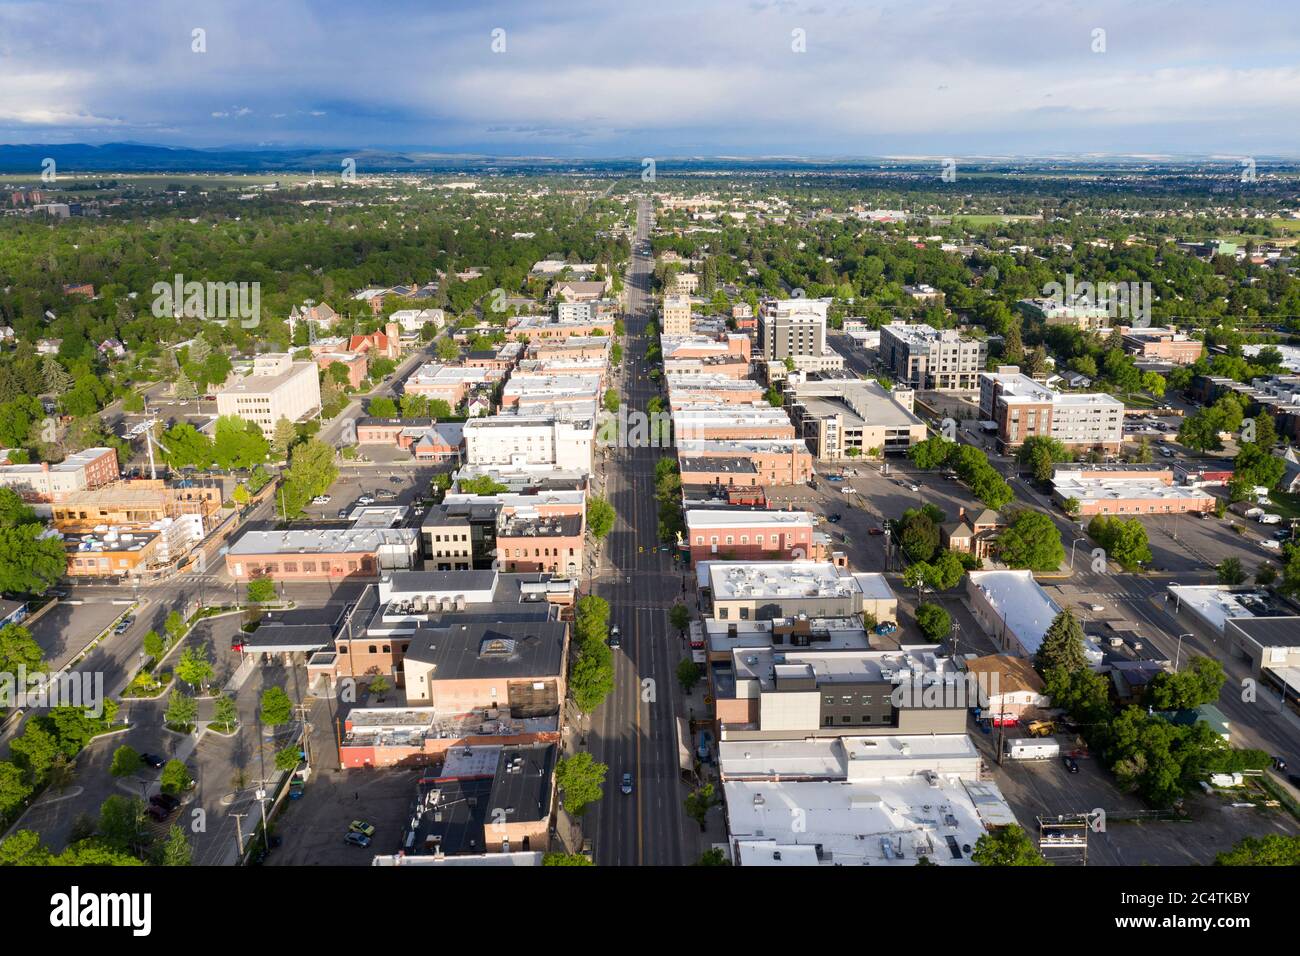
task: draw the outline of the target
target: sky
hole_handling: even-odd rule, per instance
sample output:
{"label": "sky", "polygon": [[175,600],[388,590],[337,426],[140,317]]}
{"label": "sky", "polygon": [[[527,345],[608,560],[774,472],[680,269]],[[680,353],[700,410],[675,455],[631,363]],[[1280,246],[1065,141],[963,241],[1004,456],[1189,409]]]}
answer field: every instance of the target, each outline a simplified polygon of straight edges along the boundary
{"label": "sky", "polygon": [[189,147],[363,148],[565,158],[731,156],[853,157],[1046,156],[1101,154],[1300,156],[1300,3],[1290,0],[1240,4],[1211,0],[1043,0],[868,0],[812,3],[757,0],[530,0],[523,2],[423,0],[3,0],[0,4],[0,143],[134,142]]}

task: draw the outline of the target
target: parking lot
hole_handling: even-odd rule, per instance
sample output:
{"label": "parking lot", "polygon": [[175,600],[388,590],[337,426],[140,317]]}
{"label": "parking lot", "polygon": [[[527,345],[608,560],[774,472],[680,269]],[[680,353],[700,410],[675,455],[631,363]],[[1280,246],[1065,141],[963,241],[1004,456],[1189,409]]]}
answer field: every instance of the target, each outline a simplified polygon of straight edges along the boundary
{"label": "parking lot", "polygon": [[[414,805],[417,781],[421,774],[419,769],[386,768],[381,770],[322,770],[313,775],[300,799],[286,802],[272,830],[283,839],[282,846],[268,857],[266,865],[285,866],[318,865],[369,865],[374,855],[397,852]],[[359,819],[376,827],[371,846],[365,849],[343,842],[350,823]]]}
{"label": "parking lot", "polygon": [[[1077,758],[1078,773],[1069,773],[1062,759],[1007,761],[998,767],[994,757],[998,739],[996,729],[991,736],[971,727],[971,735],[1022,826],[1037,840],[1037,818],[1105,810],[1106,825],[1103,831],[1088,834],[1088,865],[1206,865],[1242,838],[1271,834],[1300,835],[1300,824],[1283,810],[1256,806],[1233,806],[1246,801],[1225,792],[1208,795],[1196,791],[1185,800],[1186,820],[1152,819],[1149,807],[1136,796],[1120,792],[1110,774],[1092,757]],[[1071,747],[1067,739],[1059,736],[1064,751]],[[1071,862],[1067,857],[1056,862]]]}

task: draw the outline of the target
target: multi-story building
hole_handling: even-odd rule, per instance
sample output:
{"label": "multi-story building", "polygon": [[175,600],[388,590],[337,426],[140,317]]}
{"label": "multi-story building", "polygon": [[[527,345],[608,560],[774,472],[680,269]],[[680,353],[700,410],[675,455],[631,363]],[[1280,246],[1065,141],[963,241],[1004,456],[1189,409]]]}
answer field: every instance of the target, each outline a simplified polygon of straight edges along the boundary
{"label": "multi-story building", "polygon": [[595,432],[595,411],[593,406],[588,415],[575,411],[562,417],[547,414],[499,415],[473,419],[464,424],[465,461],[471,465],[541,465],[590,473]]}
{"label": "multi-story building", "polygon": [[70,455],[60,463],[10,464],[0,465],[0,487],[8,487],[29,503],[46,504],[57,501],[73,493],[98,488],[119,479],[119,467],[116,450],[106,447],[93,447]]}
{"label": "multi-story building", "polygon": [[1053,438],[1072,450],[1091,449],[1115,453],[1121,449],[1124,403],[1111,395],[1099,393],[1061,393],[1047,388],[1020,372],[1017,366],[1003,366],[994,371],[980,374],[980,412],[982,419],[995,423],[999,451],[1004,453],[1019,446],[1028,438],[1035,435]]}
{"label": "multi-story building", "polygon": [[751,406],[734,405],[684,406],[673,410],[672,415],[674,434],[677,441],[699,440],[777,439],[790,440],[796,437],[795,429],[785,411],[762,402]]}
{"label": "multi-story building", "polygon": [[1193,364],[1200,359],[1204,352],[1204,342],[1177,331],[1174,327],[1120,327],[1125,349],[1139,359],[1146,361],[1183,365]]}
{"label": "multi-story building", "polygon": [[409,375],[403,384],[403,393],[444,400],[454,409],[464,401],[472,388],[497,382],[503,378],[505,373],[494,368],[453,366],[430,362],[422,365]]}
{"label": "multi-story building", "polygon": [[670,408],[675,409],[691,405],[755,405],[763,401],[765,391],[757,382],[747,379],[735,379],[722,376],[685,376],[672,375],[666,376]]}
{"label": "multi-story building", "polygon": [[914,391],[899,387],[889,390],[873,380],[835,378],[821,381],[794,381],[786,394],[786,407],[799,435],[818,459],[835,460],[860,456],[871,457],[905,452],[911,445],[924,441],[928,434],[925,424],[913,411]]}
{"label": "multi-story building", "polygon": [[234,415],[258,425],[267,438],[273,437],[276,424],[283,418],[291,422],[299,422],[321,406],[319,378],[315,362],[295,362],[289,353],[274,353],[255,357],[251,374],[238,379],[217,392],[217,415]]}
{"label": "multi-story building", "polygon": [[450,619],[445,626],[422,628],[413,633],[402,663],[407,704],[433,707],[448,714],[465,713],[482,707],[490,710],[507,707],[512,714],[557,713],[564,698],[568,625],[560,621],[541,621],[486,623],[456,623]]}
{"label": "multi-story building", "polygon": [[1198,487],[1175,484],[1172,470],[1144,466],[1122,466],[1056,468],[1053,479],[1053,498],[1059,505],[1072,500],[1077,502],[1078,514],[1083,517],[1098,515],[1208,513],[1215,509],[1217,498]]}
{"label": "multi-story building", "polygon": [[691,304],[689,298],[684,295],[666,295],[663,301],[661,334],[670,336],[677,335],[689,335],[691,330]]}
{"label": "multi-story building", "polygon": [[916,389],[967,390],[978,388],[978,375],[985,370],[988,352],[986,340],[966,337],[954,330],[937,330],[926,324],[892,323],[882,327],[879,354],[882,361],[899,380]]}
{"label": "multi-story building", "polygon": [[[731,670],[735,685],[716,687],[716,715],[725,740],[789,739],[816,736],[834,737],[951,734],[965,734],[967,709],[978,704],[965,697],[965,680],[951,660],[939,656],[935,645],[905,646],[895,651],[760,647],[733,649]],[[936,682],[952,686],[947,699],[940,693],[923,702],[921,688]]]}
{"label": "multi-story building", "polygon": [[1107,304],[1096,304],[1081,298],[1069,303],[1047,298],[1021,300],[1016,304],[1018,309],[1030,318],[1042,320],[1049,326],[1070,326],[1083,331],[1100,331],[1109,329],[1113,311]]}
{"label": "multi-story building", "polygon": [[766,300],[761,303],[758,319],[759,349],[763,359],[777,361],[802,357],[821,357],[826,350],[826,327],[828,302],[800,298],[783,300]]}
{"label": "multi-story building", "polygon": [[275,531],[246,531],[231,547],[226,556],[227,570],[236,581],[242,582],[266,575],[276,580],[330,582],[348,579],[362,580],[377,579],[384,570],[408,569],[414,566],[419,553],[419,534],[414,528],[349,527]]}
{"label": "multi-story building", "polygon": [[512,320],[508,333],[513,336],[522,336],[533,342],[548,339],[562,339],[572,337],[589,337],[595,335],[611,336],[614,328],[614,320],[612,316],[593,315],[586,318],[576,318],[563,320],[546,316],[525,316]]}
{"label": "multi-story building", "polygon": [[867,613],[878,621],[896,620],[897,600],[883,574],[851,572],[830,562],[805,560],[783,561],[728,561],[712,560],[707,562],[707,592],[704,596],[714,618],[720,621],[769,621],[783,619],[845,618]]}
{"label": "multi-story building", "polygon": [[686,542],[693,562],[723,558],[737,561],[814,559],[819,561],[827,549],[826,542],[815,534],[813,516],[806,512],[689,509],[685,512]]}
{"label": "multi-story building", "polygon": [[700,440],[685,439],[676,441],[682,484],[703,484],[755,486],[787,486],[804,484],[811,479],[813,472],[813,458],[805,443],[798,439]]}

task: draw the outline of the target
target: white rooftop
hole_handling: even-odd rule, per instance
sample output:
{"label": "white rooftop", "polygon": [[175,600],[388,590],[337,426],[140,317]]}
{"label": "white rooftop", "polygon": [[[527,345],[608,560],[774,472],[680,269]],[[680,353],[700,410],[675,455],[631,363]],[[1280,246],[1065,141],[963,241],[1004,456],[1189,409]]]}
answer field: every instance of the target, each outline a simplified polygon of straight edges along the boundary
{"label": "white rooftop", "polygon": [[811,530],[813,526],[812,516],[806,512],[759,510],[760,511],[691,509],[686,512],[685,519],[688,530],[699,528],[806,528]]}
{"label": "white rooftop", "polygon": [[1036,653],[1046,631],[1061,609],[1035,580],[1029,570],[1000,570],[968,573],[968,579],[971,587],[979,589],[1029,654]]}

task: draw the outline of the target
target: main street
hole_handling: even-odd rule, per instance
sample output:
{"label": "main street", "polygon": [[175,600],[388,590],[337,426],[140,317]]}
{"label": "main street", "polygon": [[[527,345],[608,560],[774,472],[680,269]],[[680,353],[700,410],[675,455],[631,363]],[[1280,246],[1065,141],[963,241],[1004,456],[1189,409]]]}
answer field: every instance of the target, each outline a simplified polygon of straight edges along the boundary
{"label": "main street", "polygon": [[[675,703],[681,691],[676,682],[676,666],[684,654],[681,638],[668,627],[667,611],[682,595],[682,579],[669,554],[659,551],[654,469],[664,450],[650,447],[625,448],[614,446],[605,465],[605,493],[619,516],[603,548],[610,567],[596,581],[594,592],[611,604],[611,625],[621,628],[621,648],[614,648],[615,690],[592,717],[586,743],[595,758],[608,766],[604,796],[588,814],[585,825],[599,865],[679,865],[694,862],[683,847],[683,802],[689,791],[680,783]],[[650,203],[644,200],[638,206],[637,235],[628,276],[627,346],[623,366],[624,400],[631,412],[645,412],[647,401],[659,392],[647,375],[645,327],[653,315],[651,292],[652,258],[639,250],[650,233]],[[623,773],[631,772],[634,784],[631,796],[619,792]]]}

